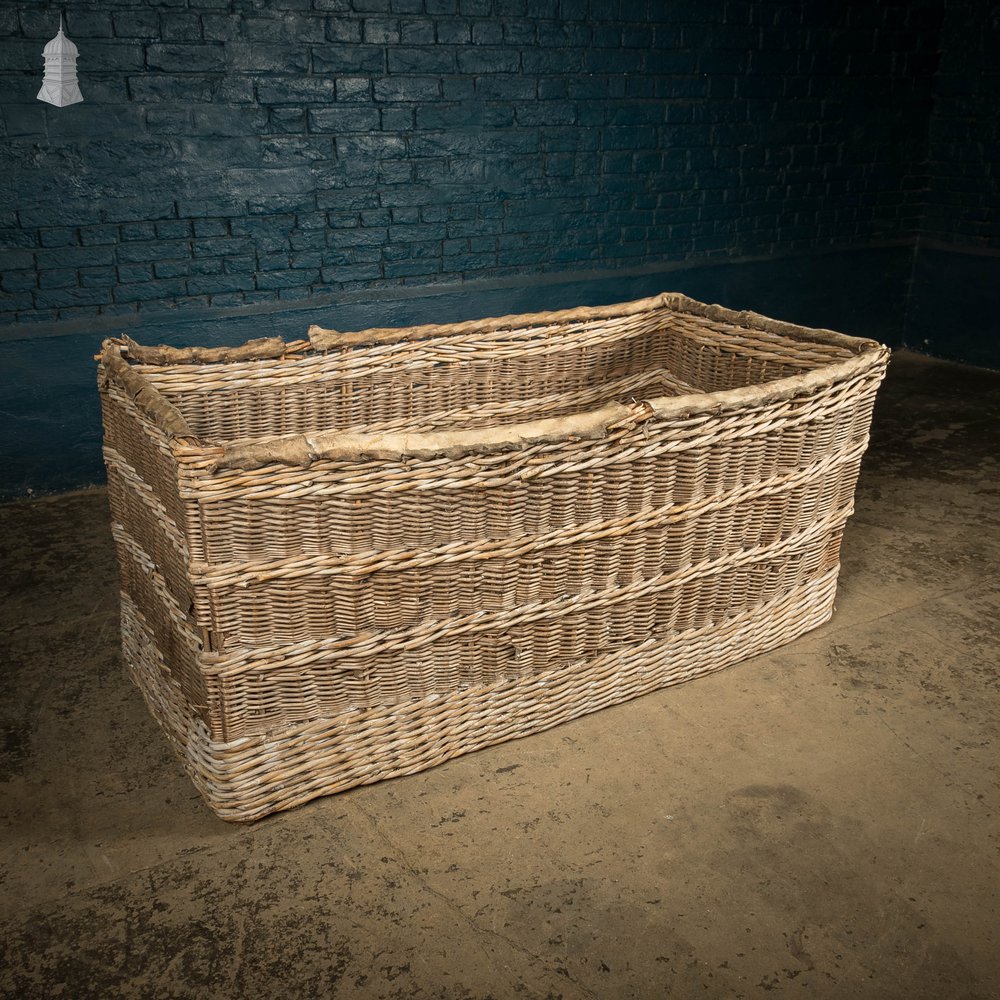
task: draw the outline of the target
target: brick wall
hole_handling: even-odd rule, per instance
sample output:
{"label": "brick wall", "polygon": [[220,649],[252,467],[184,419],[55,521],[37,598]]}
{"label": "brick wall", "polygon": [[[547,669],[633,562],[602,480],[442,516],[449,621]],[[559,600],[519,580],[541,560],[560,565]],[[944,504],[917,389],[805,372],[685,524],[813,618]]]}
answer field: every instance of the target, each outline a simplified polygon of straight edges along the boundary
{"label": "brick wall", "polygon": [[[299,302],[341,290],[631,268],[653,263],[799,251],[912,236],[919,229],[929,84],[936,60],[938,0],[774,3],[760,0],[194,0],[71,0],[61,5],[4,2],[0,6],[0,90],[3,96],[0,208],[0,311],[3,321],[64,323],[280,301]],[[43,44],[54,33],[60,9],[66,9],[67,33],[78,45],[84,104],[58,110],[37,101]]]}
{"label": "brick wall", "polygon": [[1000,369],[1000,342],[996,318],[1000,311],[1000,56],[1000,7],[988,0],[944,0],[941,10],[940,65],[933,81],[933,103],[929,118],[924,210],[912,272],[905,321],[905,342],[916,349],[942,357]]}
{"label": "brick wall", "polygon": [[958,245],[964,244],[1000,250],[1000,7],[980,0],[946,0],[941,35],[942,60],[933,86],[933,106],[929,124],[926,209],[921,230],[930,239]]}

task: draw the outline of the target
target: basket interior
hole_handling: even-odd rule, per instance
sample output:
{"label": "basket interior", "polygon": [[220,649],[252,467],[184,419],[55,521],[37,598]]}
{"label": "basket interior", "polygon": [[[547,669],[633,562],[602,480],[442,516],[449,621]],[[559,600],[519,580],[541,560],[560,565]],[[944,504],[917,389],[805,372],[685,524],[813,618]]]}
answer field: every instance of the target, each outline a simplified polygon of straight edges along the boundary
{"label": "basket interior", "polygon": [[263,361],[173,366],[140,365],[140,370],[183,414],[194,431],[206,442],[216,444],[249,441],[265,437],[336,430],[371,431],[434,431],[511,423],[593,409],[612,401],[624,402],[660,396],[709,393],[767,382],[824,366],[851,356],[847,348],[724,323],[665,307],[635,315],[475,333],[447,334],[422,340],[352,348]]}

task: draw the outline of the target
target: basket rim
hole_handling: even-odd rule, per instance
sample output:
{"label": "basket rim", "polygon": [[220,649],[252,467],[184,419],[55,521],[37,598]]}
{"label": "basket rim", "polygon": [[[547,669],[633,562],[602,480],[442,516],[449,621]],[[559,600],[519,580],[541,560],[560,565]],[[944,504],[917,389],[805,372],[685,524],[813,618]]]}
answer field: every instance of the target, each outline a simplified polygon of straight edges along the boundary
{"label": "basket rim", "polygon": [[[611,305],[493,317],[460,323],[372,329],[347,333],[311,326],[308,340],[285,342],[277,338],[254,339],[236,347],[205,348],[146,347],[126,336],[106,339],[97,358],[104,378],[113,378],[169,441],[176,457],[209,459],[211,470],[250,470],[276,464],[308,467],[316,461],[425,459],[520,449],[573,438],[592,439],[607,436],[609,425],[658,419],[682,419],[777,403],[850,379],[885,364],[891,351],[878,341],[772,319],[761,314],[702,303],[680,293],[662,293],[656,296]],[[210,444],[194,432],[181,412],[145,376],[139,366],[166,367],[188,364],[226,364],[240,361],[293,359],[305,354],[414,340],[616,318],[664,308],[747,329],[838,347],[851,352],[851,357],[769,382],[706,393],[651,397],[632,404],[613,403],[552,418],[444,432],[359,433],[330,430],[311,434],[271,435],[240,444]]]}
{"label": "basket rim", "polygon": [[782,335],[805,341],[838,346],[856,353],[861,349],[857,344],[866,340],[823,328],[812,328],[774,319],[749,310],[738,311],[716,304],[707,304],[678,292],[665,292],[657,295],[609,305],[506,315],[445,324],[427,324],[404,327],[376,327],[358,331],[344,332],[312,325],[308,329],[309,342],[314,350],[329,350],[347,347],[394,343],[403,340],[421,340],[453,335],[482,333],[536,326],[557,325],[623,317],[664,308],[738,326]]}

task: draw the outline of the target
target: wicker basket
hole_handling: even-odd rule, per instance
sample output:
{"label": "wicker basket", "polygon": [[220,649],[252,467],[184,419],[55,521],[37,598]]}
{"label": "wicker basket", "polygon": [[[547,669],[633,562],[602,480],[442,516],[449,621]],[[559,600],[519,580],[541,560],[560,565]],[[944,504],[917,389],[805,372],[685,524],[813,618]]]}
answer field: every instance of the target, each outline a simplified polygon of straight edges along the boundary
{"label": "wicker basket", "polygon": [[225,819],[251,820],[334,791],[426,768],[453,756],[536,731],[771,649],[826,621],[833,609],[839,548],[889,351],[876,342],[808,329],[667,294],[628,304],[446,325],[345,333],[310,327],[308,341],[259,340],[233,349],[143,347],[126,338],[107,341],[99,360],[111,505],[122,578],[123,641],[127,666],[209,804]]}

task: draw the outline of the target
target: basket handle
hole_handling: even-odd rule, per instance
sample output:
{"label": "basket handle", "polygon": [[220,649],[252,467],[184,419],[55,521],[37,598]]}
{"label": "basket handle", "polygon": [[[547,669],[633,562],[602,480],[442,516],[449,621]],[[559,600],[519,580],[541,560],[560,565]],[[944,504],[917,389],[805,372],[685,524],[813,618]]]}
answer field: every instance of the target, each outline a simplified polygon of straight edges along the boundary
{"label": "basket handle", "polygon": [[234,347],[196,347],[178,348],[165,345],[148,346],[139,344],[127,335],[123,335],[121,343],[129,357],[139,363],[163,366],[189,364],[221,363],[282,358],[289,346],[279,337],[258,338]]}
{"label": "basket handle", "polygon": [[615,403],[610,403],[591,411],[507,425],[472,428],[458,431],[358,433],[331,431],[308,435],[301,434],[260,440],[245,444],[227,444],[213,464],[213,470],[232,469],[251,470],[275,463],[308,468],[315,461],[344,461],[456,458],[472,453],[477,455],[516,450],[566,441],[604,438],[614,425],[634,418],[637,408]]}

